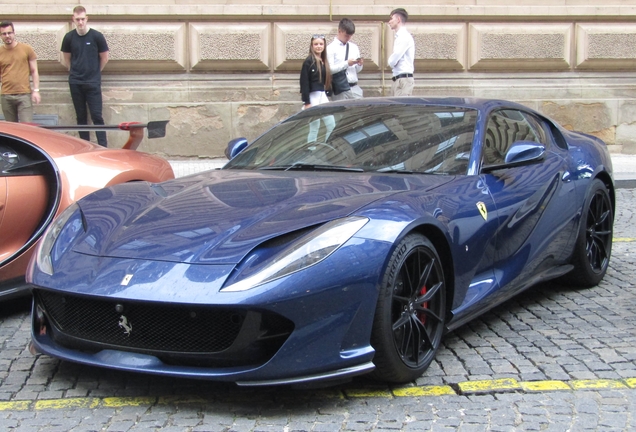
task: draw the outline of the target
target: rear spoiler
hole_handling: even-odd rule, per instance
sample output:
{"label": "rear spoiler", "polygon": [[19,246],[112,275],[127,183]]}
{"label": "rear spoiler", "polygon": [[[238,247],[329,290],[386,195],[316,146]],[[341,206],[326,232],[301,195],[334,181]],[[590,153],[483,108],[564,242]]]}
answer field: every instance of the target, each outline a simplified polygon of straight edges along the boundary
{"label": "rear spoiler", "polygon": [[122,148],[132,150],[136,150],[144,137],[143,130],[147,127],[149,139],[166,137],[166,126],[169,120],[163,121],[152,121],[147,123],[131,122],[126,122],[115,125],[75,125],[71,126],[53,125],[38,125],[41,127],[47,129],[61,131],[98,131],[127,130],[130,134],[128,140]]}

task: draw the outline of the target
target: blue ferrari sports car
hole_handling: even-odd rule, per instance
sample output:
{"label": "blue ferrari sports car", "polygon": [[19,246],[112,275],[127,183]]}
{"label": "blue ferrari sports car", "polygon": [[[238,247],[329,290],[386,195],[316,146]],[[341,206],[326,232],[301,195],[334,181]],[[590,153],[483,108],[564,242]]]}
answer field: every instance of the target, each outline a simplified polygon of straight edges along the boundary
{"label": "blue ferrari sports car", "polygon": [[583,288],[599,284],[606,272],[611,254],[615,196],[611,162],[606,145],[596,137],[567,130],[526,106],[506,101],[456,98],[428,99],[414,97],[365,99],[324,104],[303,111],[282,122],[249,144],[244,138],[229,142],[227,154],[230,160],[224,168],[155,184],[139,182],[116,185],[94,192],[68,208],[48,230],[29,266],[27,280],[33,286],[32,351],[79,363],[130,371],[235,382],[240,385],[302,384],[317,381],[329,385],[365,373],[385,382],[404,383],[418,378],[432,362],[445,334],[536,283],[554,279]]}

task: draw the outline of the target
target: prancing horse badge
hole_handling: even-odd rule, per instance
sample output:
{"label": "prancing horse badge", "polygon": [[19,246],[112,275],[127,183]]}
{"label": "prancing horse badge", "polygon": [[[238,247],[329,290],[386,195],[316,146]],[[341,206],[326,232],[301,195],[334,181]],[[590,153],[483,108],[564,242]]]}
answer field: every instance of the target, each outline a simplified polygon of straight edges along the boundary
{"label": "prancing horse badge", "polygon": [[126,316],[122,315],[121,314],[118,324],[118,326],[124,330],[124,334],[128,335],[129,337],[132,331],[132,323],[129,322]]}
{"label": "prancing horse badge", "polygon": [[487,209],[485,203],[481,202],[477,202],[476,205],[481,215],[486,222],[487,220]]}

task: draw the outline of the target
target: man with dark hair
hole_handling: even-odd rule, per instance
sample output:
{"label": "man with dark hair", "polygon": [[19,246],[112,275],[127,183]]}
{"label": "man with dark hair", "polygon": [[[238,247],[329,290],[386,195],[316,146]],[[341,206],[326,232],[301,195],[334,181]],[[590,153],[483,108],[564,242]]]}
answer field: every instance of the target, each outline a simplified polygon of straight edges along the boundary
{"label": "man with dark hair", "polygon": [[408,19],[408,14],[406,10],[402,8],[397,8],[392,11],[388,23],[391,29],[395,31],[395,38],[393,46],[393,52],[387,61],[392,70],[392,96],[411,96],[414,86],[414,80],[413,76],[415,51],[414,40],[412,36],[407,30],[405,25]]}
{"label": "man with dark hair", "polygon": [[[69,86],[76,114],[78,125],[88,125],[87,107],[94,125],[103,125],[102,108],[101,73],[108,60],[108,45],[102,33],[90,28],[87,24],[88,19],[85,8],[77,5],[73,10],[72,20],[77,28],[65,34],[61,48],[65,64],[69,69]],[[107,147],[106,132],[96,132],[98,144]],[[79,132],[80,138],[90,141],[89,131]]]}
{"label": "man with dark hair", "polygon": [[[332,76],[332,100],[355,99],[363,97],[363,92],[358,83],[357,73],[361,71],[363,67],[363,60],[360,56],[360,52],[358,46],[354,43],[350,41],[355,32],[355,26],[352,20],[348,18],[343,18],[339,23],[337,35],[327,48],[327,55]],[[337,84],[340,82],[343,88],[341,90]]]}
{"label": "man with dark hair", "polygon": [[[0,25],[0,31],[3,45],[0,49],[1,104],[5,120],[13,122],[33,122],[33,103],[39,104],[41,100],[39,89],[39,75],[37,65],[37,56],[31,46],[17,41],[13,23],[8,21],[2,21]],[[33,83],[33,89],[30,84],[30,77]]]}

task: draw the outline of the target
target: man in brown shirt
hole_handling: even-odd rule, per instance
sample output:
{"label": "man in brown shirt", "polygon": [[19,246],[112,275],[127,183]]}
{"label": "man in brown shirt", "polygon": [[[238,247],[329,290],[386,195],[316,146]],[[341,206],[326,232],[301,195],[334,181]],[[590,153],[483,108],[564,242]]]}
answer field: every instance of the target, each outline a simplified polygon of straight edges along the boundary
{"label": "man in brown shirt", "polygon": [[[16,40],[13,22],[3,21],[0,25],[0,33],[3,44],[0,48],[1,105],[5,120],[15,122],[33,122],[33,103],[39,104],[41,100],[39,89],[39,75],[37,65],[37,56],[31,46]],[[30,77],[33,83],[33,90],[30,84]]]}

